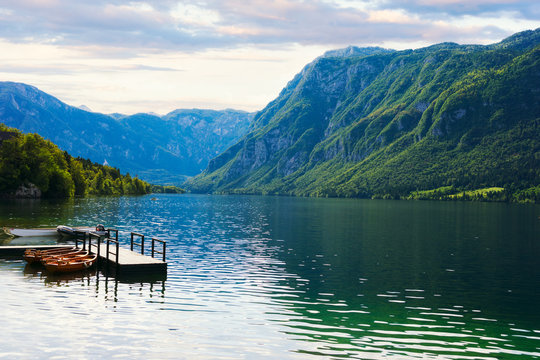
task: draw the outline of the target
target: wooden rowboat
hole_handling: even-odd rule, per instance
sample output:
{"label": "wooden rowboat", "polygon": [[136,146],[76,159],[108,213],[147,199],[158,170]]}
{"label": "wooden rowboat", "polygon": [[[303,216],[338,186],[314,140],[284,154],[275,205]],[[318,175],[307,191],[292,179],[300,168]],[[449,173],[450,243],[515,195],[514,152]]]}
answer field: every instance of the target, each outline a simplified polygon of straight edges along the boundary
{"label": "wooden rowboat", "polygon": [[33,248],[27,249],[26,248],[25,253],[27,253],[50,254],[51,254],[64,251],[72,251],[78,249],[73,246],[68,246],[70,247],[57,247],[46,249],[37,249]]}
{"label": "wooden rowboat", "polygon": [[57,256],[59,257],[51,257],[43,259],[42,258],[42,263],[43,265],[62,262],[67,262],[85,260],[92,258],[94,255],[90,253],[86,252],[84,253],[79,254],[81,255],[75,255],[63,257]]}
{"label": "wooden rowboat", "polygon": [[87,269],[93,266],[97,260],[97,254],[93,254],[86,257],[80,259],[62,260],[53,260],[47,261],[44,265],[47,271],[51,273],[63,273],[79,271]]}
{"label": "wooden rowboat", "polygon": [[86,250],[78,250],[73,252],[58,254],[48,255],[42,256],[40,260],[42,264],[44,264],[49,261],[58,260],[72,260],[87,257],[91,254]]}
{"label": "wooden rowboat", "polygon": [[67,248],[53,249],[45,250],[27,249],[23,255],[23,258],[29,263],[33,263],[41,260],[42,257],[52,255],[58,255],[65,254],[79,250],[74,247],[69,247],[71,248]]}

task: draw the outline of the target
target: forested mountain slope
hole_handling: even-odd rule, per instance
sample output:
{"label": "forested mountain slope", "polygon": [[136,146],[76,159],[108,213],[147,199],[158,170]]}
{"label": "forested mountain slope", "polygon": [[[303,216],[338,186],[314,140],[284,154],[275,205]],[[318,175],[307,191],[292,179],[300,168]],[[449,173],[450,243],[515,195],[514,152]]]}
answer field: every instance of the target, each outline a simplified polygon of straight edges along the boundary
{"label": "forested mountain slope", "polygon": [[90,160],[73,157],[65,151],[60,150],[56,145],[36,134],[23,134],[19,131],[0,124],[0,197],[34,197],[67,198],[75,196],[96,195],[125,195],[146,194],[151,191],[151,185],[129,175],[122,175],[118,169],[94,163]]}
{"label": "forested mountain slope", "polygon": [[328,53],[309,64],[282,90],[281,94],[255,117],[250,133],[210,162],[207,170],[184,185],[194,192],[252,193],[321,196],[366,197],[378,196],[403,197],[414,191],[450,187],[461,190],[500,186],[513,193],[538,186],[540,180],[540,29],[516,34],[499,43],[487,46],[445,43],[415,50],[354,52],[348,51]]}

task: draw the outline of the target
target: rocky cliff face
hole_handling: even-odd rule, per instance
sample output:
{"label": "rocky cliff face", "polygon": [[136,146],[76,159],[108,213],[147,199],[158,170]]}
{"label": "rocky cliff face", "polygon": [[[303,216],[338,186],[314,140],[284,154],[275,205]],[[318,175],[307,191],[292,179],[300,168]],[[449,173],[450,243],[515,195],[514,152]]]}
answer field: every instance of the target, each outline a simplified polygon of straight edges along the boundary
{"label": "rocky cliff face", "polygon": [[128,116],[117,114],[107,115],[86,111],[66,104],[34,87],[18,83],[0,82],[0,122],[25,132],[35,132],[48,139],[73,155],[88,158],[102,165],[106,161],[109,165],[120,168],[124,172],[129,172],[156,183],[180,183],[186,175],[194,175],[203,170],[211,159],[231,145],[245,133],[253,117],[250,113],[232,110],[217,111],[209,110],[176,110],[162,117],[148,114],[139,114]]}
{"label": "rocky cliff face", "polygon": [[[531,164],[538,149],[538,137],[533,136],[540,117],[540,78],[538,50],[540,30],[517,34],[498,44],[487,46],[475,46],[446,43],[416,50],[394,51],[379,49],[348,49],[328,53],[309,64],[283,89],[279,96],[256,115],[248,134],[222,154],[211,160],[206,170],[185,185],[193,191],[295,194],[299,195],[360,196],[393,191],[402,192],[445,185],[450,181],[468,186],[512,184],[511,177],[502,174],[519,165],[514,158],[495,157],[489,143],[497,142],[505,148],[499,152],[510,154],[516,144],[527,144],[517,157]],[[539,179],[536,171],[522,173],[529,185]],[[491,171],[483,165],[486,161],[503,168]],[[449,154],[462,161],[462,165],[449,161]],[[480,167],[479,174],[467,175],[474,167]]]}
{"label": "rocky cliff face", "polygon": [[[286,176],[297,170],[301,164],[305,163],[315,144],[345,125],[345,120],[336,121],[336,115],[350,103],[352,95],[360,92],[368,86],[384,68],[386,58],[374,55],[360,60],[353,56],[340,56],[332,57],[327,55],[319,58],[304,68],[300,74],[283,90],[279,98],[255,116],[254,123],[259,126],[231,150],[211,161],[208,168],[210,173],[237,156],[236,150],[241,148],[237,160],[232,163],[226,175],[227,180],[255,170],[269,162],[277,161],[276,170],[278,174]],[[374,54],[389,53],[381,50],[380,52],[373,51]]]}

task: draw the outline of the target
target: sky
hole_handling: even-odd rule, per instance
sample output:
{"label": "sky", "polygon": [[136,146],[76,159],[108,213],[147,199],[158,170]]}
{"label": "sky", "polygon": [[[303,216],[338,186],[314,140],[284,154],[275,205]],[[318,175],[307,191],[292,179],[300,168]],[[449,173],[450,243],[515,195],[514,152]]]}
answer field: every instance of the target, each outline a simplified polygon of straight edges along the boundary
{"label": "sky", "polygon": [[242,0],[173,1],[169,0],[144,1],[62,0],[0,0],[0,81],[22,82],[36,87],[73,106],[84,105],[97,112],[130,114],[145,112],[164,114],[179,108],[234,109],[253,111],[262,110],[305,65],[328,50],[350,46],[378,46],[400,50],[421,47],[447,41],[463,44],[488,44],[497,42],[516,32],[540,27],[540,1],[534,0]]}

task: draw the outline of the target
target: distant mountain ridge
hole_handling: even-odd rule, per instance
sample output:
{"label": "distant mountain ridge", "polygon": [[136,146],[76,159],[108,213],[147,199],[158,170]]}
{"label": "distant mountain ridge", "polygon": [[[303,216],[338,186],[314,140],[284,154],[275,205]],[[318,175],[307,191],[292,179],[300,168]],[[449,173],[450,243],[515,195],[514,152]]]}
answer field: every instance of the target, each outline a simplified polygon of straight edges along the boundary
{"label": "distant mountain ridge", "polygon": [[369,55],[388,53],[395,52],[395,50],[378,47],[364,47],[348,46],[348,47],[341,49],[330,50],[325,52],[321,57],[338,57],[345,58],[343,57],[371,56]]}
{"label": "distant mountain ridge", "polygon": [[513,191],[539,186],[540,177],[540,29],[516,34],[496,44],[486,46],[443,43],[415,50],[394,51],[375,48],[365,52],[352,48],[330,52],[316,59],[293,78],[275,99],[256,115],[250,127],[250,132],[219,156],[211,160],[205,171],[183,185],[195,192],[274,194],[321,196],[369,197],[378,196],[403,197],[414,191],[450,186],[457,189],[475,189],[500,185]]}
{"label": "distant mountain ridge", "polygon": [[25,132],[35,132],[48,139],[74,156],[88,158],[99,163],[105,162],[126,172],[137,174],[143,179],[157,183],[181,183],[185,177],[195,175],[207,166],[208,161],[224,150],[245,133],[254,114],[235,110],[176,110],[164,116],[145,114],[137,114],[129,116],[118,114],[107,115],[88,111],[68,105],[30,85],[10,82],[0,82],[0,122]]}

